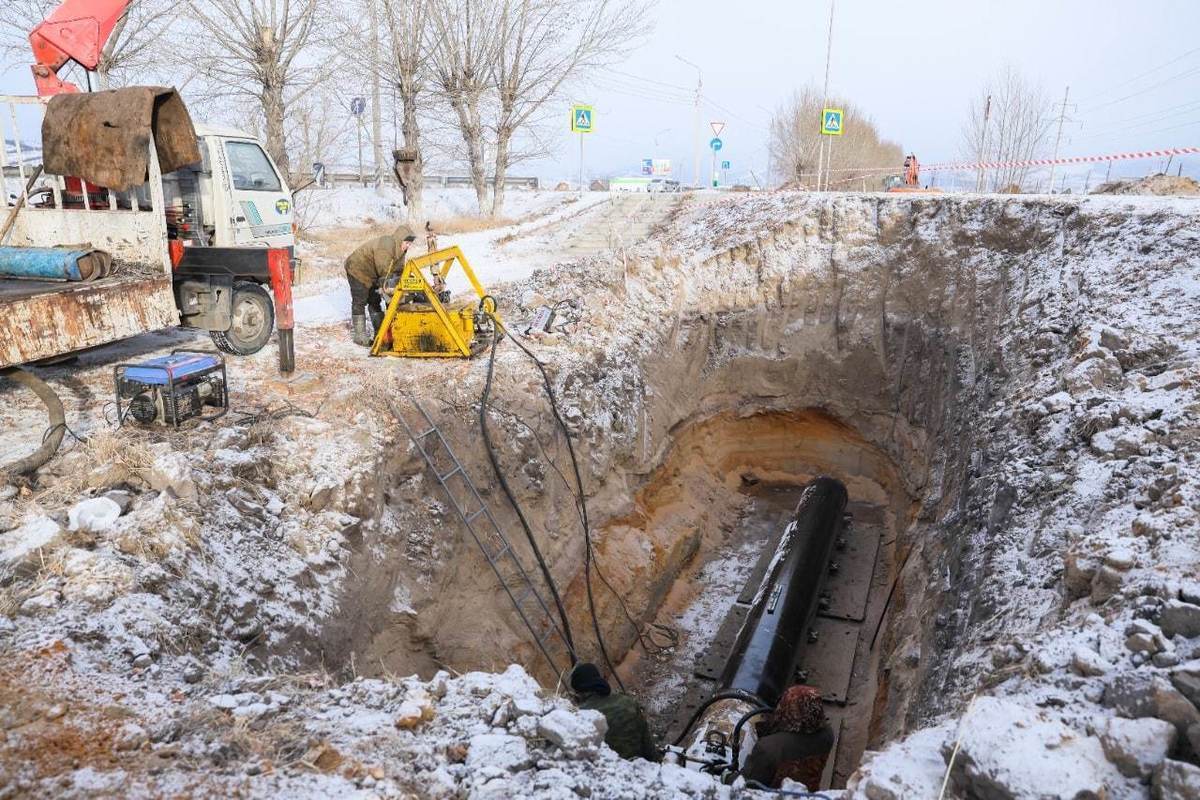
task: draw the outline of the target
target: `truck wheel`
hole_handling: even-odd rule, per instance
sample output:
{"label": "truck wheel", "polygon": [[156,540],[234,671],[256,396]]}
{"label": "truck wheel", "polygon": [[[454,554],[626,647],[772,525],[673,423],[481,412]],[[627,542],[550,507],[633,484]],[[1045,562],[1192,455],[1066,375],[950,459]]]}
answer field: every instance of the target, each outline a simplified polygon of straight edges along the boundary
{"label": "truck wheel", "polygon": [[210,336],[217,348],[223,352],[236,355],[248,355],[258,352],[267,344],[274,328],[275,317],[271,296],[262,286],[251,282],[237,282],[234,287],[231,303],[231,328],[226,331],[210,331]]}

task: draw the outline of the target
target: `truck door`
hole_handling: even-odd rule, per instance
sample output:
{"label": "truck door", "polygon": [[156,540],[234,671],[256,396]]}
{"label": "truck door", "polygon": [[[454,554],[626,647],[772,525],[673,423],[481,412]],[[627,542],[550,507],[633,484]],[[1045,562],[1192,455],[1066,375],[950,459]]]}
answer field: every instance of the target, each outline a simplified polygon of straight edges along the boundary
{"label": "truck door", "polygon": [[252,141],[226,140],[224,144],[230,171],[232,200],[230,208],[233,223],[234,245],[254,245],[270,247],[286,247],[294,244],[292,227],[293,213],[290,194],[271,161],[260,145]]}

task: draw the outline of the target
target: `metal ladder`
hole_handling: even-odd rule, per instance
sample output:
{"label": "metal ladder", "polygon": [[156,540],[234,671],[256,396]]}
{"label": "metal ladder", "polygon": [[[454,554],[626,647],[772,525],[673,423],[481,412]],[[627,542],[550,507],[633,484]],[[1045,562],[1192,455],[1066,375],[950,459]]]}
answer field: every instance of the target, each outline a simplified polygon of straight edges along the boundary
{"label": "metal ladder", "polygon": [[[407,399],[419,413],[425,425],[424,431],[416,432],[397,408],[393,411],[445,494],[457,515],[469,532],[493,570],[523,623],[530,632],[540,652],[556,676],[562,675],[547,646],[550,640],[557,637],[565,652],[570,649],[559,625],[541,594],[534,585],[493,515],[435,422],[413,395],[407,395]],[[449,482],[457,478],[467,489],[465,505],[459,501]],[[448,469],[444,473],[436,460],[438,448],[445,454]],[[427,446],[428,437],[436,438]]]}

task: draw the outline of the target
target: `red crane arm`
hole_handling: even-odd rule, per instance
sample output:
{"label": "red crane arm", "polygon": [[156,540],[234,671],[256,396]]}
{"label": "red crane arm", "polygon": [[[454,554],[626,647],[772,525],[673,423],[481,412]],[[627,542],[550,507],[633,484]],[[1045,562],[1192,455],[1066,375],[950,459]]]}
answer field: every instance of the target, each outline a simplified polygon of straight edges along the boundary
{"label": "red crane arm", "polygon": [[35,60],[32,68],[39,96],[78,92],[80,88],[58,78],[57,72],[69,61],[75,61],[88,70],[94,70],[98,67],[103,49],[113,31],[133,0],[65,0],[62,4],[57,8],[32,31],[29,37]]}

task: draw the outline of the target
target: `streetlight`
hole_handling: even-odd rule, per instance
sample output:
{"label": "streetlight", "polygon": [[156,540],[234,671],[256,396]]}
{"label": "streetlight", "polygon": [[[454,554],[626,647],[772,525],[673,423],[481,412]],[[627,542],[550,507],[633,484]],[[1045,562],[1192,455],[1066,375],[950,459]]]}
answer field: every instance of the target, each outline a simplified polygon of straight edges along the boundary
{"label": "streetlight", "polygon": [[697,70],[698,75],[694,111],[694,137],[693,188],[699,188],[700,182],[700,120],[700,108],[702,88],[702,74],[699,66],[677,54],[674,58]]}

